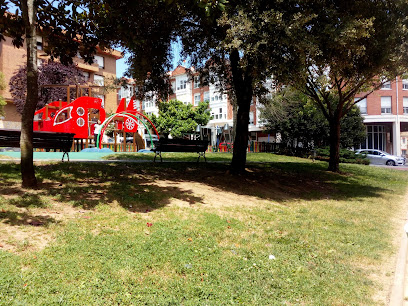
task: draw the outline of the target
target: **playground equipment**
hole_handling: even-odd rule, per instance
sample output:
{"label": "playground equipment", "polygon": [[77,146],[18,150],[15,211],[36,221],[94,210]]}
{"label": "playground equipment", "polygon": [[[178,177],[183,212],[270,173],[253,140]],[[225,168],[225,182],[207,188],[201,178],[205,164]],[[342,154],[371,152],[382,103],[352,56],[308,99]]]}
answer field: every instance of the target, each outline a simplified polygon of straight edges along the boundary
{"label": "playground equipment", "polygon": [[83,139],[87,138],[92,134],[93,126],[98,120],[104,121],[106,117],[105,110],[101,107],[102,100],[98,98],[88,97],[80,97],[71,103],[60,101],[56,101],[46,105],[46,106],[35,112],[34,121],[34,131],[64,132],[65,133],[75,133],[74,139]]}
{"label": "playground equipment", "polygon": [[157,139],[159,139],[158,133],[155,127],[151,121],[143,114],[137,110],[136,105],[136,100],[131,99],[128,105],[126,103],[126,99],[122,98],[120,103],[115,113],[107,118],[105,120],[102,124],[102,128],[97,138],[96,145],[100,148],[102,148],[102,142],[100,141],[105,132],[107,127],[112,123],[115,125],[114,132],[115,148],[118,132],[123,135],[124,147],[124,151],[126,151],[126,133],[133,133],[133,151],[139,150],[145,148],[145,144],[142,137],[138,132],[140,122],[148,133],[149,137],[150,137],[151,147],[153,147],[153,138],[148,125],[152,128],[157,136]]}
{"label": "playground equipment", "polygon": [[102,99],[85,96],[76,99],[71,103],[60,101],[56,101],[49,104],[35,112],[33,128],[34,131],[47,131],[52,132],[75,133],[74,138],[81,141],[80,147],[83,148],[83,140],[85,140],[85,147],[88,147],[88,143],[92,141],[94,133],[94,126],[99,119],[102,123],[102,131],[98,134],[95,146],[102,148],[103,144],[101,140],[107,127],[112,123],[114,124],[114,151],[118,151],[117,138],[117,134],[123,134],[124,138],[123,146],[118,150],[127,151],[126,137],[126,133],[133,133],[133,147],[132,151],[137,151],[146,147],[143,138],[138,132],[139,125],[142,124],[150,136],[151,146],[153,146],[153,138],[150,132],[149,124],[154,131],[158,138],[159,138],[156,128],[150,120],[143,114],[136,109],[136,104],[133,98],[127,106],[126,100],[122,99],[116,112],[107,118],[105,111],[102,106]]}

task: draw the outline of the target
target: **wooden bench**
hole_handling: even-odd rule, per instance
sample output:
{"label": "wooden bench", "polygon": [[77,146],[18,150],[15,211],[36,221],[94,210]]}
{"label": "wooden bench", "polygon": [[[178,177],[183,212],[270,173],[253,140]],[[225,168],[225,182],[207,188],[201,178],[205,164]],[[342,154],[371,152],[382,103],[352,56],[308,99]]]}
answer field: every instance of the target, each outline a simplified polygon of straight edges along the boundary
{"label": "wooden bench", "polygon": [[155,146],[153,150],[155,152],[154,163],[157,156],[161,156],[160,157],[162,163],[162,157],[161,152],[194,152],[198,153],[198,157],[197,162],[199,162],[200,157],[204,157],[205,163],[206,161],[205,153],[208,147],[208,141],[204,140],[199,140],[177,139],[168,139],[160,138],[159,140],[154,142]]}
{"label": "wooden bench", "polygon": [[[68,153],[71,149],[73,140],[75,133],[57,133],[53,132],[33,131],[33,148],[39,148],[49,150],[59,150],[63,152],[62,160],[63,162],[66,154],[69,162],[69,157]],[[20,147],[20,139],[21,131],[19,130],[4,129],[0,129],[0,147]]]}

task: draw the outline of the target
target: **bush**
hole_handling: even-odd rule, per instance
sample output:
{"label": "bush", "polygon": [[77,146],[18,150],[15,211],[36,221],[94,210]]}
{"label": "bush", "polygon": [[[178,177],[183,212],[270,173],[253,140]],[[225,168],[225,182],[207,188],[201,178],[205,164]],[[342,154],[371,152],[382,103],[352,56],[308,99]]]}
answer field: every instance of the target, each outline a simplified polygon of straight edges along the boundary
{"label": "bush", "polygon": [[[357,154],[353,151],[352,151],[345,149],[340,149],[340,162],[342,163],[346,163],[363,164],[367,165],[371,162],[367,159],[366,155],[361,154]],[[316,149],[316,155],[315,159],[320,160],[329,161],[330,153],[330,148],[328,147],[323,147],[325,148],[320,148]]]}

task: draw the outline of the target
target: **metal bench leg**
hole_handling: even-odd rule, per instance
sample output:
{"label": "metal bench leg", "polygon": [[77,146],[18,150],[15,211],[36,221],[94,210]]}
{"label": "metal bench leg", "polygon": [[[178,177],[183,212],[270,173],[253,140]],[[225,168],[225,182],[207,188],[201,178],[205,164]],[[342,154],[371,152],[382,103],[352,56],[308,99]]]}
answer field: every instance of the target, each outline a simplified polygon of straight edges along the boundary
{"label": "metal bench leg", "polygon": [[69,156],[68,152],[64,152],[63,157],[62,155],[62,160],[60,161],[64,162],[64,158],[66,154],[67,158],[67,159],[69,163]]}
{"label": "metal bench leg", "polygon": [[154,163],[155,161],[157,156],[159,156],[162,163],[162,160],[161,151],[159,152],[155,152]]}
{"label": "metal bench leg", "polygon": [[197,162],[198,163],[200,159],[200,157],[203,157],[206,163],[206,161],[205,152],[196,152],[198,153],[198,157]]}

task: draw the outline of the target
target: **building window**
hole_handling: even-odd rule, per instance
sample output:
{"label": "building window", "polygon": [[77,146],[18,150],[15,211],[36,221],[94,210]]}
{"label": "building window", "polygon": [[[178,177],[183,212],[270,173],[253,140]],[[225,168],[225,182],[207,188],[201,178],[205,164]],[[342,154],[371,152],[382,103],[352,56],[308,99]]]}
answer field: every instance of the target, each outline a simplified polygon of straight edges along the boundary
{"label": "building window", "polygon": [[103,95],[96,95],[96,97],[101,99],[102,101],[101,105],[104,109],[104,104],[105,96]]}
{"label": "building window", "polygon": [[99,68],[102,68],[103,70],[104,66],[104,57],[96,55],[94,57],[94,61],[98,64]]}
{"label": "building window", "polygon": [[99,75],[94,75],[94,83],[100,86],[104,86],[104,77]]}
{"label": "building window", "polygon": [[385,90],[391,89],[391,81],[387,81],[383,83],[381,87],[381,89],[387,89]]}
{"label": "building window", "polygon": [[403,90],[408,90],[408,79],[402,79],[402,86]]}
{"label": "building window", "polygon": [[254,123],[254,112],[250,112],[249,117],[249,124],[253,125]]}
{"label": "building window", "polygon": [[381,114],[391,114],[391,97],[389,96],[384,96],[386,97],[381,97]]}
{"label": "building window", "polygon": [[183,79],[179,81],[179,85],[177,86],[177,90],[181,90],[186,89],[187,80],[185,79]]}
{"label": "building window", "polygon": [[209,91],[205,91],[207,92],[204,92],[204,100],[205,102],[209,102],[210,100]]}
{"label": "building window", "polygon": [[153,107],[154,106],[154,102],[152,98],[153,97],[146,97],[143,103],[144,105],[144,109]]}
{"label": "building window", "polygon": [[36,36],[37,43],[36,41],[37,46],[37,50],[43,50],[43,38],[40,36]]}
{"label": "building window", "polygon": [[89,80],[90,75],[89,72],[83,71],[82,73],[84,77],[85,81],[86,82],[90,81]]}
{"label": "building window", "polygon": [[403,112],[404,114],[408,114],[408,97],[403,97]]}
{"label": "building window", "polygon": [[176,89],[176,82],[171,82],[172,89],[173,93]]}
{"label": "building window", "polygon": [[200,84],[200,78],[199,76],[195,76],[194,79],[194,88],[199,88]]}
{"label": "building window", "polygon": [[[361,114],[367,114],[367,102],[366,98],[362,99],[362,100],[360,99],[362,98],[355,98],[354,101],[358,101],[360,102],[358,102],[356,104],[357,106],[360,110]],[[359,100],[361,100],[361,101],[359,101]]]}
{"label": "building window", "polygon": [[386,135],[385,126],[379,125],[370,125],[366,127],[367,129],[367,136],[366,141],[361,144],[361,149],[375,149],[384,151],[386,142]]}
{"label": "building window", "polygon": [[194,96],[194,105],[197,106],[199,105],[200,99],[200,93],[196,94]]}

